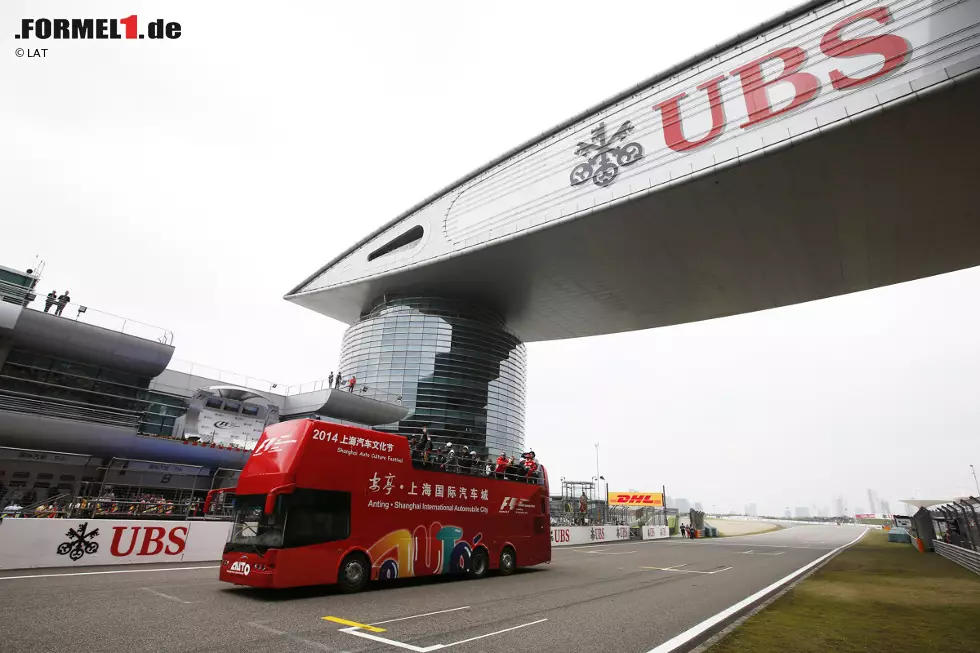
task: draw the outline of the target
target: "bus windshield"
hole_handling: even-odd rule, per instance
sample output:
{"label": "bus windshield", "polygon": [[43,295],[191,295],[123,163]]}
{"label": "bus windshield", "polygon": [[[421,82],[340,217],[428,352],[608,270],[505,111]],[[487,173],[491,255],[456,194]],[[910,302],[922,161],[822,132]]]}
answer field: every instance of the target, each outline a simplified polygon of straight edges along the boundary
{"label": "bus windshield", "polygon": [[286,514],[278,510],[270,514],[264,514],[265,495],[236,496],[233,513],[233,523],[224,552],[253,551],[264,553],[269,547],[281,547],[283,542]]}
{"label": "bus windshield", "polygon": [[265,495],[247,495],[236,497],[233,523],[224,552],[256,552],[263,554],[270,548],[290,548],[346,539],[350,534],[350,493],[344,492],[298,489],[292,494],[277,496],[273,514],[264,514]]}

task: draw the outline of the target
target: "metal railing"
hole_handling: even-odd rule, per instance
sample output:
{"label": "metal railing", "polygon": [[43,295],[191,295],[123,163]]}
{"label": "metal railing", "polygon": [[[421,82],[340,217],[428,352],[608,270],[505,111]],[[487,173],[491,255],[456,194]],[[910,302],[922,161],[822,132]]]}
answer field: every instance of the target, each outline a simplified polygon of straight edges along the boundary
{"label": "metal railing", "polygon": [[933,547],[936,553],[965,568],[979,575],[980,575],[980,554],[971,550],[949,544],[939,540],[934,540]]}
{"label": "metal railing", "polygon": [[933,507],[930,511],[937,531],[937,538],[942,540],[947,544],[980,552],[980,498],[972,497],[968,498]]}
{"label": "metal railing", "polygon": [[0,390],[0,410],[30,414],[35,414],[74,420],[99,423],[135,429],[140,420],[139,413],[120,409],[93,407],[92,405],[65,399],[43,398],[8,390]]}
{"label": "metal railing", "polygon": [[[256,377],[180,359],[172,359],[168,366],[170,370],[217,381],[221,383],[250,389],[262,393],[286,397],[332,389],[349,393],[349,386],[342,382],[338,385],[335,379],[333,386],[325,379],[287,386]],[[356,383],[352,394],[388,403],[399,404],[403,401],[402,395],[379,391],[367,384]]]}
{"label": "metal railing", "polygon": [[[147,340],[152,340],[168,345],[173,344],[173,332],[167,329],[95,309],[89,306],[77,304],[73,300],[65,306],[60,317],[122,333]],[[40,312],[56,313],[57,302],[48,306],[46,296],[30,289],[6,282],[0,281],[0,295],[7,301],[13,300],[26,308]],[[45,311],[46,305],[50,309]]]}

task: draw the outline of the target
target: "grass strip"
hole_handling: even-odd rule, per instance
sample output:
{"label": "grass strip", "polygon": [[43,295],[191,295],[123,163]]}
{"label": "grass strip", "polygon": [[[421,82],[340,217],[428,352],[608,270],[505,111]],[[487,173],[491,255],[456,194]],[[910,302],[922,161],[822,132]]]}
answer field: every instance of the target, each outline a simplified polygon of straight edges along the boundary
{"label": "grass strip", "polygon": [[844,653],[878,651],[890,653],[937,651],[944,653],[977,653],[980,649],[980,577],[934,553],[920,553],[908,544],[887,543],[887,533],[871,531],[857,544],[842,552],[814,574],[727,635],[710,649],[710,653],[825,653],[829,651]]}

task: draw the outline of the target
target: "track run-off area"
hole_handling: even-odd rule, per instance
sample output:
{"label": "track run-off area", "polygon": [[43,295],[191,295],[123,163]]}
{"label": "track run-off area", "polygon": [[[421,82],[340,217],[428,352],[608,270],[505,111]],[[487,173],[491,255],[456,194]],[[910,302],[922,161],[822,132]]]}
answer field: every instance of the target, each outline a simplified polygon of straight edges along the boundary
{"label": "track run-off area", "polygon": [[833,526],[797,526],[763,534],[691,541],[679,538],[554,548],[552,564],[523,570],[510,577],[493,576],[477,581],[442,578],[413,579],[373,584],[367,592],[346,596],[330,587],[275,591],[236,587],[217,581],[217,563],[102,568],[27,570],[0,573],[0,611],[4,616],[4,650],[114,652],[120,651],[211,652],[413,651],[420,653],[450,648],[462,652],[601,651],[664,653],[689,648],[733,614],[759,601],[781,581],[791,582],[798,572],[804,573],[861,536],[864,529]]}

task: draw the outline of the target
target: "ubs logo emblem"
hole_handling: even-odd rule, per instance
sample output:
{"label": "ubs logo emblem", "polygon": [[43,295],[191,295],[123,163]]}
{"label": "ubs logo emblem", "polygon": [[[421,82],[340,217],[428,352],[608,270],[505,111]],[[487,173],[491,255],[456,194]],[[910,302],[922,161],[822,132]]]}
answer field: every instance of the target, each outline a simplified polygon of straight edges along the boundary
{"label": "ubs logo emblem", "polygon": [[68,555],[69,559],[74,562],[79,560],[86,554],[95,554],[99,548],[99,543],[93,540],[99,533],[98,527],[87,533],[88,522],[80,524],[77,531],[70,527],[66,535],[70,540],[62,543],[58,546],[56,551],[58,555]]}
{"label": "ubs logo emblem", "polygon": [[623,145],[615,145],[621,141],[625,141],[634,128],[630,121],[625,121],[610,138],[606,139],[606,128],[604,122],[600,122],[598,126],[591,131],[592,143],[578,142],[575,154],[586,158],[588,162],[580,163],[570,172],[570,180],[572,187],[587,183],[591,179],[596,186],[605,187],[613,183],[618,176],[620,167],[630,166],[642,158],[644,153],[642,145],[636,142],[630,142]]}

